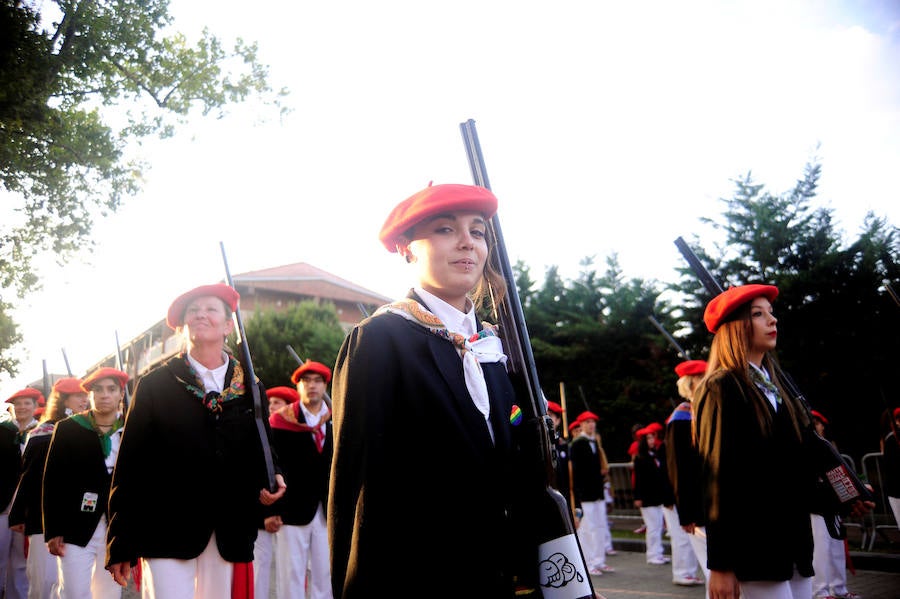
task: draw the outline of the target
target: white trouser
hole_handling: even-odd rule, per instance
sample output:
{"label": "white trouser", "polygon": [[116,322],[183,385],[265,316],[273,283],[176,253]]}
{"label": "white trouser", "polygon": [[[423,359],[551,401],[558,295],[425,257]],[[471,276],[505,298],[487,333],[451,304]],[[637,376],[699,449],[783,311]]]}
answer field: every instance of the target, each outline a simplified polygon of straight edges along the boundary
{"label": "white trouser", "polygon": [[710,571],[707,565],[707,540],[705,527],[695,526],[694,533],[687,533],[693,550],[703,573],[706,584],[706,598],[709,599],[709,589]]}
{"label": "white trouser", "polygon": [[674,505],[670,508],[663,506],[663,514],[669,534],[671,551],[673,581],[678,581],[697,576],[698,562],[690,541],[689,536],[681,527],[676,507]]}
{"label": "white trouser", "polygon": [[332,599],[328,538],[324,510],[320,503],[314,516],[310,523],[302,526],[292,525],[284,525],[276,534],[276,594],[279,599],[306,598],[306,585],[307,565],[309,569],[309,599]]}
{"label": "white trouser", "polygon": [[812,579],[813,597],[826,597],[832,595],[841,595],[847,593],[847,579],[844,540],[834,539],[829,534],[823,517],[816,514],[811,514],[811,519],[814,545],[813,558],[814,575]]}
{"label": "white trouser", "polygon": [[213,533],[205,550],[196,558],[185,560],[166,558],[141,559],[142,573],[141,591],[143,599],[221,599],[231,597],[233,573],[233,564],[223,559],[218,551]]}
{"label": "white trouser", "polygon": [[898,527],[900,527],[900,497],[896,497],[888,496],[888,501],[894,516],[896,522]]}
{"label": "white trouser", "polygon": [[81,547],[72,543],[64,543],[65,555],[57,558],[59,582],[59,599],[83,599],[89,597],[93,599],[117,599],[121,597],[122,589],[105,569],[106,547],[106,517],[102,517],[86,547]]}
{"label": "white trouser", "polygon": [[28,535],[29,543],[29,550],[26,562],[26,570],[29,584],[28,599],[58,599],[58,570],[56,557],[50,553],[46,546],[43,533]]}
{"label": "white trouser", "polygon": [[4,511],[0,516],[0,595],[8,599],[27,599],[28,585],[24,547],[25,536],[21,533],[10,530],[8,524],[8,511]]}
{"label": "white trouser", "polygon": [[758,581],[740,583],[742,599],[809,599],[812,595],[811,578],[802,576],[795,570],[792,580],[780,582]]}
{"label": "white trouser", "polygon": [[662,541],[663,525],[664,521],[663,510],[661,506],[640,507],[641,514],[646,527],[645,537],[646,549],[646,561],[657,560],[664,558],[664,551]]}
{"label": "white trouser", "polygon": [[609,534],[605,502],[601,499],[596,501],[583,501],[581,505],[583,514],[580,524],[577,530],[578,537],[586,563],[589,568],[601,568],[606,565],[606,538]]}
{"label": "white trouser", "polygon": [[268,532],[264,529],[259,529],[257,537],[254,546],[253,572],[254,576],[254,598],[268,599],[270,595],[270,585],[274,560],[275,534]]}

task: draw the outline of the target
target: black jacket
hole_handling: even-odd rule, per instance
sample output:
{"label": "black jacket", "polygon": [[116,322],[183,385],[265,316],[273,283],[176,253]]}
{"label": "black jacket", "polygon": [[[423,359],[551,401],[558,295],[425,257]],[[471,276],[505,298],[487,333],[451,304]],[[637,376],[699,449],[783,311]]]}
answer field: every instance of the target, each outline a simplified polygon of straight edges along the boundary
{"label": "black jacket", "polygon": [[[267,484],[263,454],[254,416],[253,402],[248,380],[243,395],[224,403],[221,413],[211,413],[186,386],[185,381],[198,385],[190,372],[184,354],[175,356],[140,379],[134,392],[113,477],[109,508],[110,518],[107,536],[107,564],[126,562],[135,563],[138,557],[155,558],[194,559],[204,550],[214,531],[220,556],[230,562],[248,562],[253,560],[253,546],[262,512],[258,494]],[[225,381],[226,389],[232,381],[233,368],[229,366]],[[260,398],[266,398],[260,383]],[[268,419],[263,420],[268,435]]]}
{"label": "black jacket", "polygon": [[[328,519],[334,597],[339,598],[390,596],[395,597],[513,597],[508,560],[513,552],[508,517],[513,439],[510,416],[515,395],[503,363],[482,364],[491,401],[490,419],[496,439],[493,445],[486,424],[467,391],[461,358],[451,343],[400,316],[387,313],[368,318],[349,333],[339,353],[334,371],[333,394],[335,441]],[[435,582],[435,568],[450,574]]]}
{"label": "black jacket", "polygon": [[[695,415],[698,432],[698,451],[701,457],[707,540],[708,566],[711,570],[733,571],[739,581],[785,581],[792,578],[795,566],[802,576],[812,576],[811,496],[814,480],[812,468],[805,460],[800,441],[794,432],[787,410],[783,405],[776,413],[762,393],[731,372],[721,371],[706,378],[695,399]],[[762,402],[773,418],[771,431],[768,435],[759,427],[754,402]]]}
{"label": "black jacket", "polygon": [[41,434],[31,434],[28,439],[22,459],[22,473],[10,511],[9,518],[10,525],[25,524],[25,535],[39,534],[43,533],[42,512],[42,482],[45,463],[51,440],[52,431]]}
{"label": "black jacket", "polygon": [[284,525],[308,525],[313,518],[320,503],[325,510],[328,504],[329,477],[334,447],[333,427],[330,421],[326,423],[326,435],[322,453],[318,451],[312,433],[292,431],[276,428],[272,428],[272,444],[279,457],[279,462],[287,487],[285,495],[269,508],[268,512],[279,515]]}
{"label": "black jacket", "polygon": [[[42,494],[43,527],[46,540],[61,536],[64,542],[84,547],[88,544],[102,516],[106,514],[111,476],[105,463],[105,459],[97,432],[85,428],[70,417],[59,421],[55,427],[48,451],[44,470]],[[85,504],[89,494],[94,495],[93,506]]]}

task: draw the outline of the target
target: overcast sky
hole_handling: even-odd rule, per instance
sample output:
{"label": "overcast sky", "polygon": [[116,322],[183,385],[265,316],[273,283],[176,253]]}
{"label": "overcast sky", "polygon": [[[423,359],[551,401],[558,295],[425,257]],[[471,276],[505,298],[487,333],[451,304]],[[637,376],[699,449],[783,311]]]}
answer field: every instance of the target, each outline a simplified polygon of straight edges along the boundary
{"label": "overcast sky", "polygon": [[383,1],[249,3],[220,0],[178,0],[171,4],[177,28],[194,36],[204,25],[224,39],[256,40],[274,87],[288,86],[291,113],[282,120],[255,102],[235,109],[224,120],[197,119],[170,141],[147,143],[135,150],[150,164],[142,193],[95,227],[97,250],[61,268],[50,262],[43,269],[44,291],[30,295],[15,312],[24,337],[20,377],[0,379],[4,396],[40,377],[42,358],[53,372],[63,372],[62,347],[77,374],[114,349],[116,331],[123,343],[163,317],[172,299],[189,288],[225,278],[218,242],[225,241],[232,274],[304,261],[387,296],[401,296],[412,282],[402,262],[378,243],[376,234],[392,206],[429,183],[471,182],[458,124],[475,119],[511,258],[525,260],[539,281],[548,265],[559,265],[564,276],[575,277],[582,257],[596,256],[599,269],[614,251],[627,276],[671,282],[683,261],[672,240],[710,232],[699,223],[700,216],[717,216],[734,188],[732,180],[749,172],[775,194],[789,190],[815,155],[824,168],[817,205],[834,209],[839,228],[853,238],[869,210],[900,224],[900,2],[828,1],[679,2]]}

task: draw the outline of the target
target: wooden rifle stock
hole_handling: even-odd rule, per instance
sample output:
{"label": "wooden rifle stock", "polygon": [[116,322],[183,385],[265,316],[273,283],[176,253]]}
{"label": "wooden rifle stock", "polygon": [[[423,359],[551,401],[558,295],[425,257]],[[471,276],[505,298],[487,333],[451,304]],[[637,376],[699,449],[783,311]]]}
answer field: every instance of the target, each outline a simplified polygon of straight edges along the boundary
{"label": "wooden rifle stock", "polygon": [[[537,559],[533,569],[535,583],[543,597],[550,599],[558,597],[595,597],[593,585],[577,539],[571,513],[562,494],[556,488],[556,460],[551,438],[552,422],[547,414],[515,279],[497,214],[495,214],[487,225],[495,241],[495,255],[488,259],[494,259],[506,283],[506,291],[499,305],[492,291],[492,299],[507,359],[507,368],[519,401],[527,399],[527,404],[521,407],[523,414],[524,475],[529,480],[523,481],[532,504],[524,508],[536,530],[535,536],[539,545]],[[474,183],[489,190],[491,189],[484,162],[474,120],[459,123]],[[562,557],[575,568],[576,577],[559,586],[544,580],[541,571],[542,564],[551,566]]]}
{"label": "wooden rifle stock", "polygon": [[[264,421],[267,417],[263,411],[259,388],[255,374],[242,320],[239,302],[233,314],[236,323],[243,364],[246,371],[245,376],[246,383],[251,392],[253,400],[255,421],[263,453],[269,491],[275,493],[277,489],[273,461],[268,436],[266,432]],[[228,264],[224,243],[220,241],[220,246],[228,285],[235,289],[233,281]]]}
{"label": "wooden rifle stock", "polygon": [[[807,449],[819,480],[819,486],[817,490],[817,513],[821,513],[831,536],[837,539],[845,538],[840,529],[840,518],[848,515],[853,504],[857,501],[873,501],[872,494],[859,479],[854,471],[846,467],[845,463],[833,444],[823,438],[815,431],[809,403],[789,375],[782,370],[776,362],[772,360],[771,365],[776,371],[787,392],[805,412],[809,424],[804,429],[804,439],[808,445]],[[714,296],[723,292],[723,288],[703,265],[695,254],[682,238],[678,237],[674,242],[708,292]],[[826,499],[821,497],[825,492],[831,495]]]}

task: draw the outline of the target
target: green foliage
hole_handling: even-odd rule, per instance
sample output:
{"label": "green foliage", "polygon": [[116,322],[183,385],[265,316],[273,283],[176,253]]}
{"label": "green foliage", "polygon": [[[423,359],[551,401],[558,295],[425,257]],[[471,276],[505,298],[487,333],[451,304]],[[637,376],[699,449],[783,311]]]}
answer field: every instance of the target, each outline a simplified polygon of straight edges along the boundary
{"label": "green foliage", "polygon": [[[256,95],[278,106],[284,91],[274,93],[267,84],[267,69],[256,60],[257,46],[239,40],[229,49],[205,29],[200,40],[192,43],[181,34],[169,32],[168,0],[101,0],[81,2],[0,0],[0,194],[6,207],[0,229],[0,293],[21,297],[40,286],[33,270],[33,258],[50,251],[63,263],[77,251],[93,247],[90,234],[94,219],[115,212],[125,198],[139,191],[143,163],[126,157],[127,145],[147,136],[169,137],[192,114],[223,116],[228,105]],[[4,352],[19,340],[0,331],[0,369],[15,375],[17,363]],[[0,302],[0,315],[8,321],[4,302]]]}
{"label": "green foliage", "polygon": [[253,360],[255,373],[267,388],[277,386],[293,386],[289,377],[299,365],[286,348],[291,346],[301,359],[310,359],[324,364],[332,368],[345,335],[333,304],[307,300],[291,306],[280,312],[269,310],[262,311],[245,320],[244,326]]}

